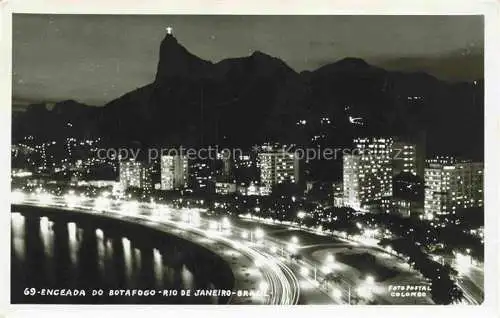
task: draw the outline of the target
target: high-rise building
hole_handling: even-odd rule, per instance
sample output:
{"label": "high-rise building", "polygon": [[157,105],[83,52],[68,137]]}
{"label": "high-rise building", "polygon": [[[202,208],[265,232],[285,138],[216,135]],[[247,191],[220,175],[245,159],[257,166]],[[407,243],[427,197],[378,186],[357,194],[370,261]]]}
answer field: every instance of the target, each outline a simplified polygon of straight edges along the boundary
{"label": "high-rise building", "polygon": [[417,148],[415,144],[409,142],[399,141],[393,142],[392,151],[393,175],[395,176],[401,173],[410,173],[417,176]]}
{"label": "high-rise building", "polygon": [[271,189],[265,186],[252,183],[248,184],[242,183],[244,184],[241,184],[237,185],[237,193],[244,196],[266,196],[270,195],[271,191]]}
{"label": "high-rise building", "polygon": [[152,168],[148,166],[143,165],[141,168],[140,173],[140,188],[146,190],[151,190],[153,189],[153,185]]}
{"label": "high-rise building", "polygon": [[220,159],[222,163],[222,167],[221,172],[219,178],[218,178],[220,182],[233,182],[234,180],[234,158],[231,157],[231,153],[229,151],[225,151],[218,154],[218,159]]}
{"label": "high-rise building", "polygon": [[237,191],[237,187],[236,183],[224,182],[216,182],[215,186],[215,190],[216,194],[226,195],[234,193]]}
{"label": "high-rise building", "polygon": [[289,152],[283,149],[269,149],[258,154],[260,169],[260,176],[261,184],[270,189],[275,185],[285,183],[299,183],[299,158],[295,153]]}
{"label": "high-rise building", "polygon": [[189,177],[188,182],[192,191],[200,193],[213,193],[215,190],[215,185],[217,177],[216,173],[214,169],[214,162],[211,160],[206,160],[199,159],[195,160],[192,160],[189,165]]}
{"label": "high-rise building", "polygon": [[180,155],[166,155],[161,157],[161,163],[160,161],[161,171],[161,176],[160,181],[162,190],[172,190],[184,188],[187,186],[188,174],[188,159]]}
{"label": "high-rise building", "polygon": [[418,201],[423,203],[424,195],[424,179],[418,176],[414,175],[410,173],[401,173],[394,176],[393,179],[393,195],[394,197],[406,199],[412,201]]}
{"label": "high-rise building", "polygon": [[390,138],[359,138],[354,140],[354,148],[351,154],[344,155],[343,162],[343,181],[344,205],[357,210],[366,211],[370,205],[379,200],[383,197],[392,195],[392,166],[391,155],[393,140]]}
{"label": "high-rise building", "polygon": [[429,167],[425,169],[425,187],[424,210],[426,219],[433,219],[434,217],[442,215],[455,214],[456,210],[460,208],[477,207],[483,206],[483,174],[484,164],[479,162],[458,162],[449,158],[446,159],[440,158],[439,159],[429,160]]}
{"label": "high-rise building", "polygon": [[336,182],[338,183],[333,183],[332,187],[333,189],[334,207],[342,207],[344,206],[344,202],[343,183],[341,182]]}
{"label": "high-rise building", "polygon": [[119,180],[121,188],[125,190],[129,188],[152,189],[152,182],[150,168],[139,162],[132,160],[127,160],[125,161],[121,161],[119,167]]}
{"label": "high-rise building", "polygon": [[393,175],[395,176],[404,173],[410,173],[423,178],[424,175],[425,163],[426,136],[425,132],[421,132],[415,135],[402,137],[395,137],[392,147]]}
{"label": "high-rise building", "polygon": [[426,164],[427,164],[426,168],[430,166],[431,165],[446,165],[450,166],[453,165],[458,162],[456,158],[452,156],[436,156],[434,157],[426,160]]}
{"label": "high-rise building", "polygon": [[393,197],[384,197],[381,201],[380,210],[381,208],[382,213],[386,213],[395,214],[404,217],[418,216],[422,215],[423,211],[423,206],[420,202],[408,200],[408,199]]}
{"label": "high-rise building", "polygon": [[363,200],[361,193],[361,179],[360,175],[361,175],[363,169],[361,165],[361,156],[352,154],[345,154],[343,157],[343,205],[351,207],[355,209],[361,209],[361,205]]}

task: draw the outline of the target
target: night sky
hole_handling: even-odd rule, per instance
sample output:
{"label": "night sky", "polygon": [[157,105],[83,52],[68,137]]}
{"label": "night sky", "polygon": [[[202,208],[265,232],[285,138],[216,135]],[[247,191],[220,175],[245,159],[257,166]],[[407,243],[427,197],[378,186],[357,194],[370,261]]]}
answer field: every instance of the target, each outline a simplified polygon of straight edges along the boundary
{"label": "night sky", "polygon": [[439,78],[452,81],[471,80],[483,77],[483,18],[479,16],[166,16],[60,15],[25,15],[15,14],[13,18],[13,104],[20,105],[43,101],[57,101],[72,99],[94,105],[101,105],[129,91],[153,81],[158,60],[159,45],[166,33],[165,28],[170,25],[177,39],[192,53],[202,58],[215,62],[228,57],[246,56],[257,50],[280,58],[297,71],[312,70],[345,57],[360,57],[372,64],[394,70],[427,72]]}

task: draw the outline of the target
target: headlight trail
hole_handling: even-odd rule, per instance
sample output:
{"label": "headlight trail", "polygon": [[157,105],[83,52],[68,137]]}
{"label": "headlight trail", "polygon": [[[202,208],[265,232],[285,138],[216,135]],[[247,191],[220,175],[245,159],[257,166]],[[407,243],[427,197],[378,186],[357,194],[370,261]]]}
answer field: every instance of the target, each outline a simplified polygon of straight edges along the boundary
{"label": "headlight trail", "polygon": [[[185,231],[199,234],[231,247],[237,250],[258,264],[259,270],[262,274],[264,279],[258,286],[265,286],[267,296],[264,303],[272,305],[293,305],[298,303],[300,292],[299,282],[292,270],[275,255],[269,254],[259,245],[250,245],[247,240],[240,237],[243,230],[233,226],[233,232],[227,231],[231,225],[226,218],[218,223],[196,215],[196,222],[191,222],[191,218],[183,218],[180,214],[172,215],[168,218],[159,216],[150,208],[143,207],[134,202],[120,206],[119,202],[107,199],[104,203],[102,198],[81,198],[76,205],[74,200],[70,200],[68,205],[68,197],[50,196],[44,194],[41,198],[22,195],[16,193],[16,203],[38,206],[54,206],[60,209],[92,213],[101,212],[130,220],[134,222],[148,225],[169,225]],[[262,233],[257,231],[257,239],[262,238]],[[150,214],[143,214],[148,210]]]}

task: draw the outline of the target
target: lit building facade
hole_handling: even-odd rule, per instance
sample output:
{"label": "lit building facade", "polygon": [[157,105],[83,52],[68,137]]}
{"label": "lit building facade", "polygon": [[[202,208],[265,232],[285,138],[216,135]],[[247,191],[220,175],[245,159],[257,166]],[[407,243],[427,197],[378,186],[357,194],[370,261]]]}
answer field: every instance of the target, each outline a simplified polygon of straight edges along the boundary
{"label": "lit building facade", "polygon": [[419,205],[419,202],[401,198],[389,197],[385,197],[381,199],[381,207],[382,213],[396,214],[405,217],[409,217],[417,215],[419,216],[423,214],[423,209],[421,203]]}
{"label": "lit building facade", "polygon": [[393,175],[397,175],[401,173],[410,173],[417,176],[417,148],[415,144],[407,142],[401,141],[397,141],[393,143],[391,154],[393,166]]}
{"label": "lit building facade", "polygon": [[187,186],[188,174],[188,159],[180,155],[167,155],[161,157],[160,166],[160,175],[161,173],[160,182],[160,190],[172,190],[184,188]]}
{"label": "lit building facade", "polygon": [[140,188],[146,190],[152,190],[153,188],[152,168],[147,166],[142,166],[140,172]]}
{"label": "lit building facade", "polygon": [[457,163],[457,159],[455,157],[451,156],[436,156],[434,157],[426,160],[426,162],[427,166],[439,164],[437,165],[453,165]]}
{"label": "lit building facade", "polygon": [[271,194],[271,190],[268,187],[261,185],[253,183],[248,184],[242,183],[237,185],[237,192],[239,195],[246,196],[267,196]]}
{"label": "lit building facade", "polygon": [[129,188],[138,188],[147,190],[152,188],[152,178],[150,169],[146,166],[139,162],[130,160],[120,162],[119,169],[119,181],[120,185],[123,190],[127,190]]}
{"label": "lit building facade", "polygon": [[393,140],[390,138],[359,138],[354,140],[354,149],[352,153],[344,155],[343,162],[343,189],[344,197],[343,204],[354,209],[362,211],[367,211],[368,207],[385,196],[392,196],[392,164],[391,155]]}
{"label": "lit building facade", "polygon": [[361,177],[360,176],[362,169],[360,162],[361,162],[361,156],[357,155],[349,154],[343,155],[343,204],[344,204],[355,209],[361,209],[362,197],[360,193],[361,189],[360,181]]}
{"label": "lit building facade", "polygon": [[[217,180],[217,174],[213,167],[214,165],[212,161],[208,160],[194,160],[190,162],[189,171],[189,177],[188,182],[192,191],[200,193],[213,193],[215,189],[215,184]],[[220,182],[227,182],[223,178]]]}
{"label": "lit building facade", "polygon": [[231,157],[231,152],[228,151],[224,152],[218,153],[218,159],[221,160],[222,164],[221,171],[219,178],[221,182],[230,182],[234,181],[234,170],[235,166],[234,162],[234,158]]}
{"label": "lit building facade", "polygon": [[283,149],[265,151],[258,154],[260,170],[260,180],[262,185],[271,190],[274,185],[290,182],[291,183],[299,183],[299,157],[294,153],[288,152]]}
{"label": "lit building facade", "polygon": [[215,185],[215,190],[216,194],[226,195],[234,193],[237,191],[237,187],[236,183],[226,182],[216,182]]}
{"label": "lit building facade", "polygon": [[454,214],[458,208],[483,207],[483,176],[484,164],[479,162],[462,162],[456,163],[456,160],[440,161],[433,160],[429,161],[429,167],[425,169],[425,191],[424,204],[425,218],[430,219],[442,215]]}
{"label": "lit building facade", "polygon": [[343,183],[341,182],[337,182],[339,183],[335,183],[332,185],[333,191],[334,207],[344,207],[344,200]]}

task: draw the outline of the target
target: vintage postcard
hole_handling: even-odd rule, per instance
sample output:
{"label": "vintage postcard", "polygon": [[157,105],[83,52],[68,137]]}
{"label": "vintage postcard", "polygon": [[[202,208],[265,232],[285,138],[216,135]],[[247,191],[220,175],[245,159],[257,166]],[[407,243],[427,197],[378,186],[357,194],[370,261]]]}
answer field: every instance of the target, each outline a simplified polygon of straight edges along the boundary
{"label": "vintage postcard", "polygon": [[264,13],[173,13],[159,10],[154,13],[12,12],[11,37],[10,187],[10,303],[38,305],[329,305],[406,305],[478,307],[485,301],[485,191],[485,171],[485,16],[481,14],[294,14]]}

